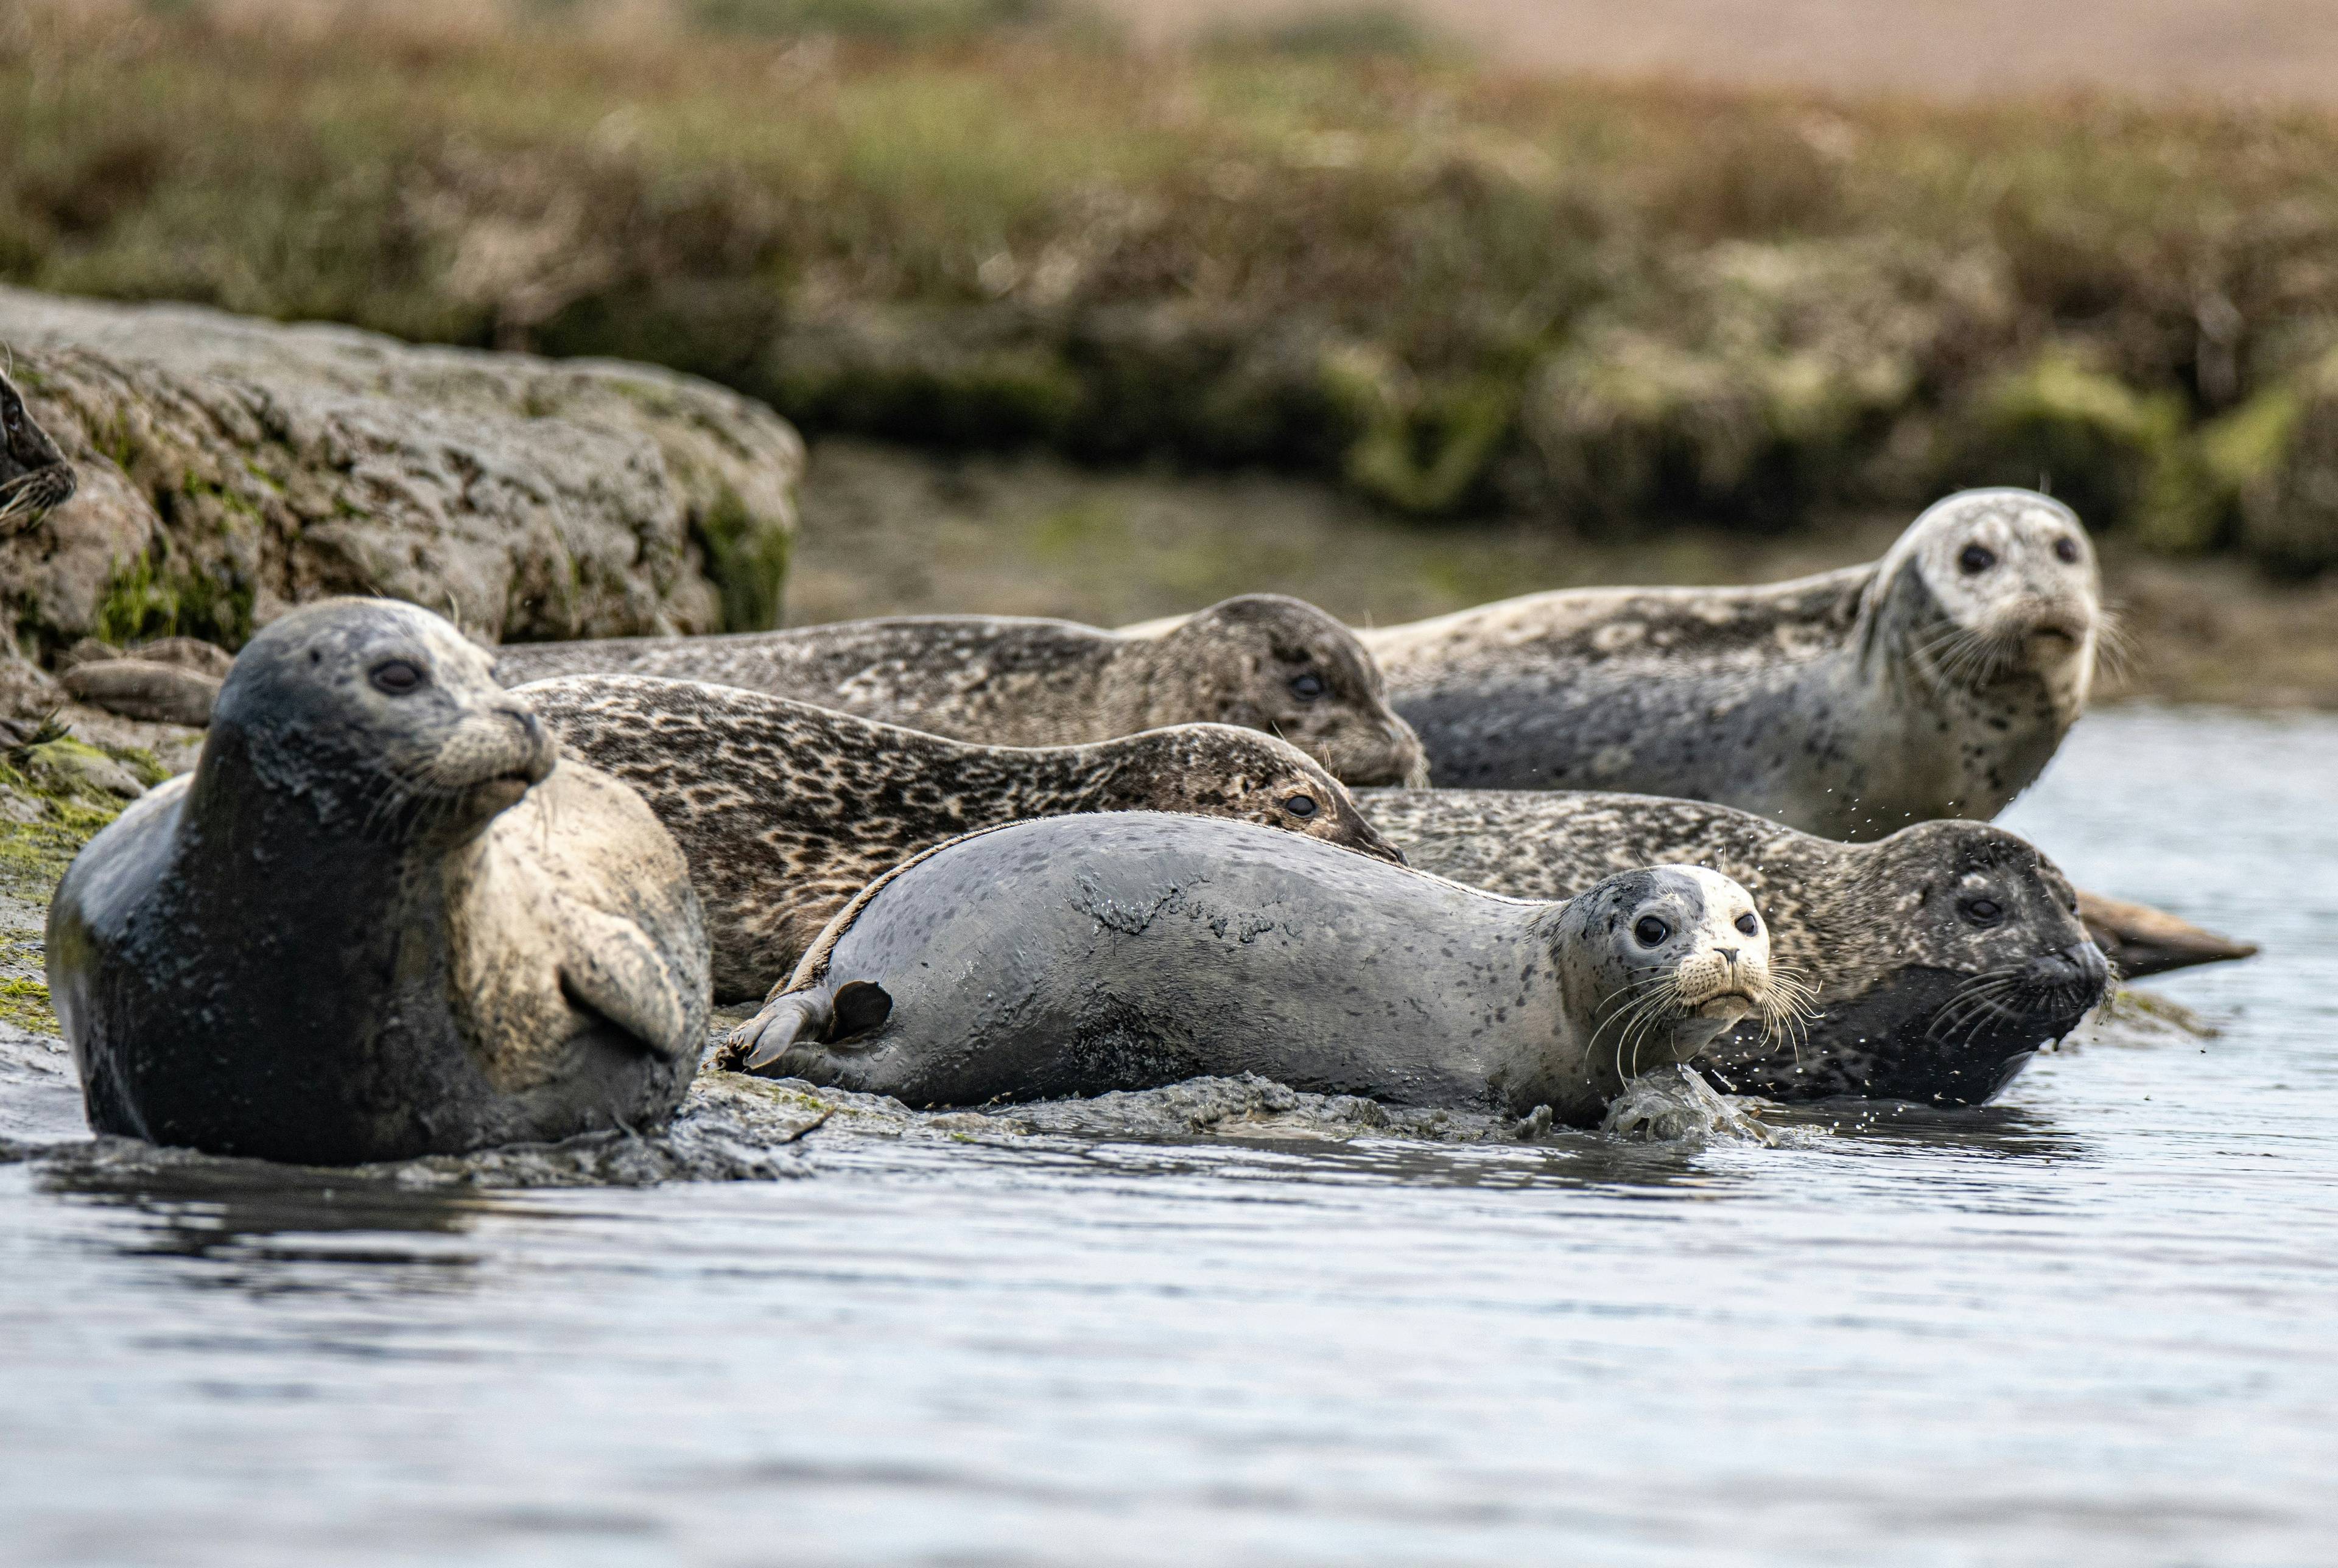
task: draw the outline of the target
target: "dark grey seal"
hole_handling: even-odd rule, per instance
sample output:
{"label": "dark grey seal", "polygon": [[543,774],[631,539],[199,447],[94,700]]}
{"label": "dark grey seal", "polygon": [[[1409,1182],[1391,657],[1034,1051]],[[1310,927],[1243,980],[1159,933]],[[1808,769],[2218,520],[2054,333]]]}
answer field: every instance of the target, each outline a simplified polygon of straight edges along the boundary
{"label": "dark grey seal", "polygon": [[1831,838],[1871,839],[1920,819],[1992,817],[2037,777],[2086,704],[2100,627],[2096,558],[2078,518],[2061,504],[2029,490],[1994,489],[1956,494],[1927,510],[1877,564],[1756,588],[1586,590],[1539,593],[1361,635],[1386,671],[1396,707],[1420,731],[1439,787],[1624,790],[1730,804]]}
{"label": "dark grey seal", "polygon": [[921,851],[968,831],[1028,818],[1133,809],[1173,810],[1241,818],[1307,835],[1394,862],[1398,858],[1334,779],[1293,747],[1255,731],[1214,725],[1181,726],[1083,746],[1027,749],[976,746],[734,688],[631,676],[577,676],[528,684],[516,691],[555,730],[566,750],[632,787],[666,826],[683,849],[708,921],[717,1000],[760,998],[791,974],[816,934],[864,885]]}
{"label": "dark grey seal", "polygon": [[1767,922],[1776,971],[1807,976],[1815,987],[1815,1012],[1783,1041],[1741,1029],[1715,1044],[1704,1059],[1726,1085],[1783,1100],[1856,1094],[1950,1104],[1981,1103],[2001,1091],[2040,1045],[2067,1034],[2104,996],[2109,969],[2078,914],[2072,888],[2049,860],[2019,837],[1986,824],[1955,820],[1916,825],[1871,844],[1847,845],[1819,838],[1734,809],[1695,802],[1616,794],[1379,790],[1362,798],[1366,810],[1421,868],[1515,897],[1567,899],[1618,870],[1659,860],[1706,865],[1745,886]]}
{"label": "dark grey seal", "polygon": [[586,766],[558,761],[556,743],[526,705],[494,682],[486,657],[429,612],[388,601],[334,601],[292,612],[253,639],[226,678],[196,770],[152,791],[90,842],[67,871],[49,914],[46,962],[52,997],[81,1073],[90,1123],[98,1131],[221,1153],[343,1165],[663,1122],[694,1074],[708,1012],[704,930],[679,851],[638,799]]}
{"label": "dark grey seal", "polygon": [[14,384],[0,375],[0,537],[14,536],[37,524],[50,510],[72,497],[77,486],[76,471],[47,432],[34,420]]}
{"label": "dark grey seal", "polygon": [[1707,869],[1657,867],[1604,880],[1567,904],[1518,902],[1252,824],[1151,813],[1048,818],[981,831],[928,852],[868,887],[822,932],[788,986],[724,1045],[747,1064],[928,1106],[1082,1095],[1252,1071],[1302,1091],[1364,1095],[1398,1103],[1550,1112],[1570,1123],[1595,1123],[1628,1078],[1690,1057],[1751,1014],[1783,1019],[1788,999],[1769,971],[1766,936],[1744,889]]}
{"label": "dark grey seal", "polygon": [[1418,738],[1388,707],[1380,673],[1348,628],[1304,602],[1273,595],[1243,595],[1197,613],[1171,636],[1135,637],[1059,621],[982,616],[895,618],[722,636],[507,645],[499,651],[496,675],[510,686],[563,675],[622,673],[709,681],[785,697],[956,739],[993,745],[1031,747],[1083,744],[1184,723],[1213,722],[1270,732],[1299,747],[1350,785],[1428,782]]}

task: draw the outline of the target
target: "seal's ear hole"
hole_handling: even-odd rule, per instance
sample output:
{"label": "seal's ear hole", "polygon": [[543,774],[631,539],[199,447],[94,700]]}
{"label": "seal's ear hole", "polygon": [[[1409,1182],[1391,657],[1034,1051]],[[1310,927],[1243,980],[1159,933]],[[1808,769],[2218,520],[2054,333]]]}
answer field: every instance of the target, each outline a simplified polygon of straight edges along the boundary
{"label": "seal's ear hole", "polygon": [[832,999],[833,1021],[830,1035],[830,1041],[840,1041],[873,1031],[887,1021],[894,1004],[889,994],[874,983],[852,981],[837,987]]}

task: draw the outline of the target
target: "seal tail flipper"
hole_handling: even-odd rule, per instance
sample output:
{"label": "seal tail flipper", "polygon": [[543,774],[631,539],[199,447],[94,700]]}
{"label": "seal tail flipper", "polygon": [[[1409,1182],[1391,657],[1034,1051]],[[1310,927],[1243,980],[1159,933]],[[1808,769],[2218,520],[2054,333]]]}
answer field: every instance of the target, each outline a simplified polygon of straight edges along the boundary
{"label": "seal tail flipper", "polygon": [[889,994],[874,983],[850,980],[832,988],[822,985],[775,995],[756,1015],[730,1034],[723,1048],[726,1060],[752,1073],[777,1063],[793,1045],[830,1044],[873,1031],[889,1017],[893,1004]]}
{"label": "seal tail flipper", "polygon": [[2081,889],[2078,893],[2079,916],[2097,946],[2123,978],[2131,979],[2205,964],[2243,959],[2257,954],[2257,946],[2214,934],[2153,906],[2112,898]]}

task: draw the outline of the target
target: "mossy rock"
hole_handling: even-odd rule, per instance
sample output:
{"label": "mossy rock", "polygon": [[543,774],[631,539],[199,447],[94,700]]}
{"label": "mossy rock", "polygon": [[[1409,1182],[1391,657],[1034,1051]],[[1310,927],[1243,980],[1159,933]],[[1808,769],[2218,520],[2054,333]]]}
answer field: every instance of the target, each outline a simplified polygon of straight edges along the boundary
{"label": "mossy rock", "polygon": [[2228,499],[2243,549],[2279,575],[2309,576],[2338,564],[2338,350],[2333,350],[2204,429],[2199,439],[2203,466],[2219,496]]}
{"label": "mossy rock", "polygon": [[1490,472],[1514,427],[1520,397],[1517,388],[1485,377],[1423,384],[1370,349],[1350,348],[1324,356],[1321,375],[1326,397],[1356,432],[1342,456],[1342,476],[1351,488],[1398,512],[1423,517],[1452,514],[1482,495]]}
{"label": "mossy rock", "polygon": [[2024,366],[1989,383],[1969,407],[1945,442],[1950,453],[1940,479],[1946,487],[2011,485],[2046,489],[2070,505],[2093,530],[2128,529],[2156,549],[2199,550],[2215,543],[2216,510],[2181,397],[2174,393],[2143,393],[2093,368],[2072,349],[2054,345]]}

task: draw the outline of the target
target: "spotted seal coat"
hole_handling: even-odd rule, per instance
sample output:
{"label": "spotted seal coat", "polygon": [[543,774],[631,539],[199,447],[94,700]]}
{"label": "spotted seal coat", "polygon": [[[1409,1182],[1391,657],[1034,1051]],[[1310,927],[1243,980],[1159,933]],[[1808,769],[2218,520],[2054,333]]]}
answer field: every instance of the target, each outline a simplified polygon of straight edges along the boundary
{"label": "spotted seal coat", "polygon": [[646,808],[619,783],[558,755],[544,724],[492,678],[487,659],[440,619],[408,604],[345,599],[302,608],[274,622],[242,652],[224,682],[196,769],[152,791],[91,841],[70,867],[50,911],[46,951],[50,988],[96,1131],[224,1153],[338,1165],[658,1124],[673,1111],[694,1073],[708,1018],[707,962],[702,918],[680,853]]}
{"label": "spotted seal coat", "polygon": [[928,1105],[959,1105],[1148,1088],[1198,1075],[1258,1073],[1301,1090],[1526,1114],[1546,1104],[1558,1120],[1593,1124],[1631,1075],[1690,1057],[1753,1013],[1782,1013],[1786,995],[1769,971],[1766,936],[1744,889],[1708,869],[1657,867],[1606,879],[1566,904],[1516,901],[1252,824],[1152,812],[1043,819],[985,830],[929,851],[866,888],[821,934],[790,984],[723,1047],[748,1065]]}
{"label": "spotted seal coat", "polygon": [[1386,671],[1396,708],[1420,733],[1439,787],[1624,790],[1730,804],[1832,838],[1872,839],[1919,819],[1993,817],[2037,777],[2086,704],[2099,633],[2098,578],[2091,544],[2070,509],[2034,491],[1992,488],[1955,494],[1926,510],[1877,564],[1752,589],[1593,589],[1539,593],[1361,635]]}
{"label": "spotted seal coat", "polygon": [[21,534],[38,524],[49,511],[72,497],[77,486],[76,471],[54,441],[32,416],[16,387],[5,375],[0,375],[0,538]]}
{"label": "spotted seal coat", "polygon": [[1598,793],[1383,790],[1363,796],[1364,808],[1420,867],[1518,898],[1565,899],[1619,870],[1661,859],[1706,865],[1745,886],[1766,920],[1777,969],[1807,976],[1815,988],[1815,1013],[1786,1040],[1765,1040],[1743,1028],[1714,1045],[1706,1059],[1728,1085],[1780,1099],[1858,1094],[1952,1104],[1981,1103],[2001,1091],[2040,1045],[2068,1034],[2104,996],[2109,970],[2078,915],[2072,888],[2048,859],[2019,837],[1985,823],[1954,820],[1919,824],[1870,844],[1848,845],[1818,838],[1739,810],[1696,802]]}
{"label": "spotted seal coat", "polygon": [[1349,784],[1427,782],[1418,737],[1388,708],[1381,675],[1349,629],[1313,606],[1278,595],[1241,595],[1197,613],[1174,636],[1136,638],[1060,621],[983,616],[895,618],[722,636],[509,645],[499,652],[497,676],[512,686],[560,675],[624,673],[709,681],[786,697],[964,740],[1020,748],[1083,744],[1187,722],[1213,722],[1266,731],[1297,745]]}
{"label": "spotted seal coat", "polygon": [[1398,858],[1331,775],[1291,745],[1253,731],[1216,725],[1181,726],[1083,746],[1027,749],[977,746],[733,688],[632,676],[576,676],[528,684],[516,691],[554,729],[566,750],[632,787],[681,844],[708,920],[717,1000],[758,999],[790,975],[818,931],[866,884],[922,850],[974,829],[1032,817],[1136,809],[1176,810],[1236,818],[1292,830],[1391,861]]}

